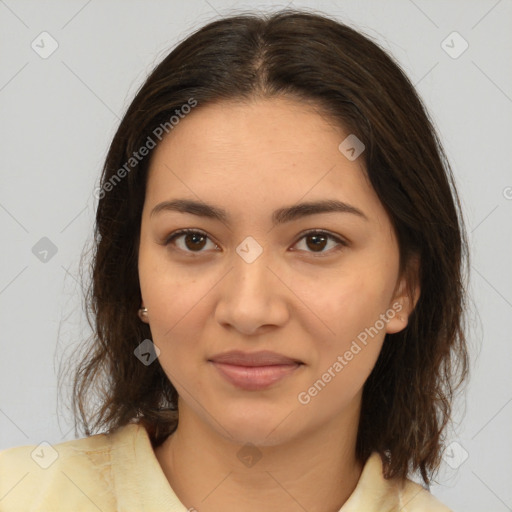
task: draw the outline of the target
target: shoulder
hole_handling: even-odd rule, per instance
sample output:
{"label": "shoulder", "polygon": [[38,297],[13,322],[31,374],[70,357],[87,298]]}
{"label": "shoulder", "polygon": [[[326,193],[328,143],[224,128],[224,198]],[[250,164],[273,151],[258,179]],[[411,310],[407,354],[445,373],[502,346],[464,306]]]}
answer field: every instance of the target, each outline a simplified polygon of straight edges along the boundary
{"label": "shoulder", "polygon": [[38,445],[17,446],[0,452],[0,512],[7,512],[37,510],[97,510],[115,510],[115,496],[111,470],[111,461],[113,450],[124,445],[132,443],[141,425],[129,424],[111,434],[105,433],[52,445],[44,441]]}
{"label": "shoulder", "polygon": [[427,490],[419,484],[408,479],[402,484],[400,491],[400,510],[403,512],[453,512],[450,508],[445,505]]}

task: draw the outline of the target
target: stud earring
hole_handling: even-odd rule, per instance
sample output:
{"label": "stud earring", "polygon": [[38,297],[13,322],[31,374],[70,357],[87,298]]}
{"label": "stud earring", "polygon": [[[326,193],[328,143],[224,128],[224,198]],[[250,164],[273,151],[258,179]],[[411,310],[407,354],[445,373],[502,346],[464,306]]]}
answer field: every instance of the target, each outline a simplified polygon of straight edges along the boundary
{"label": "stud earring", "polygon": [[147,318],[147,308],[145,307],[143,307],[138,310],[138,313],[139,317],[142,321],[142,319]]}

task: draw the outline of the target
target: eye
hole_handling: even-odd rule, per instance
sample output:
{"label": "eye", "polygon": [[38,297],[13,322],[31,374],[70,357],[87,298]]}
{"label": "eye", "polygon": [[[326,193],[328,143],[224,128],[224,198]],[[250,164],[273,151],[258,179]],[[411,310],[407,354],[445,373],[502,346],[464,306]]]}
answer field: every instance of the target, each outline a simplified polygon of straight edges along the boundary
{"label": "eye", "polygon": [[[201,250],[206,246],[206,240],[210,239],[204,232],[191,229],[183,229],[172,234],[165,242],[166,246],[175,241],[184,238],[180,242],[175,244],[179,249],[185,252],[205,252]],[[211,243],[216,247],[218,245]]]}
{"label": "eye", "polygon": [[334,246],[333,251],[337,251],[348,246],[348,243],[336,236],[322,230],[311,230],[303,234],[296,245],[304,239],[304,243],[307,248],[312,248],[312,251],[306,251],[321,256],[325,255],[331,250],[323,251],[328,244],[328,240],[334,242]]}

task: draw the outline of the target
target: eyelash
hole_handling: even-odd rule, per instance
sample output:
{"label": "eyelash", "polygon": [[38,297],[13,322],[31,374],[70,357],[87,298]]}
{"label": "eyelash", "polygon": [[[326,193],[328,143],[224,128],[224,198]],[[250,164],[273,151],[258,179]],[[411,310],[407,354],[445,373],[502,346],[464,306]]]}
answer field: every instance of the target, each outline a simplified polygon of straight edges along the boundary
{"label": "eyelash", "polygon": [[[334,252],[336,252],[348,246],[348,243],[342,239],[324,230],[314,229],[302,233],[300,237],[294,245],[295,245],[305,237],[313,235],[321,235],[339,244],[339,246],[328,251],[316,253],[312,251],[305,251],[316,257],[322,257]],[[164,245],[167,246],[177,238],[184,235],[191,234],[196,234],[204,236],[211,240],[206,233],[199,230],[185,228],[172,234],[165,240]],[[199,254],[205,251],[183,251],[190,254]]]}

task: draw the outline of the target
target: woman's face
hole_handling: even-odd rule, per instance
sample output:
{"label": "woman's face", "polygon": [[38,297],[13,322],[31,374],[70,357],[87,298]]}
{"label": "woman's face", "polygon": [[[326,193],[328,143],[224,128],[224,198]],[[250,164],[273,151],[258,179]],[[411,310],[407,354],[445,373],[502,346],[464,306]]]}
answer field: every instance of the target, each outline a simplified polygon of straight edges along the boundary
{"label": "woman's face", "polygon": [[[406,326],[409,307],[404,297],[393,294],[398,283],[399,255],[397,242],[388,216],[364,174],[362,156],[354,159],[360,146],[351,151],[349,142],[338,148],[350,134],[330,124],[314,110],[288,99],[255,100],[252,104],[225,102],[198,108],[180,121],[154,151],[151,162],[142,220],[139,253],[139,273],[143,302],[161,366],[180,395],[180,417],[195,418],[228,439],[264,445],[279,443],[347,416],[357,417],[363,387],[377,359],[386,333],[397,332]],[[299,206],[336,201],[338,210],[327,212],[316,206]],[[161,206],[164,202],[188,201],[179,208]],[[199,232],[171,237],[184,228]]]}

